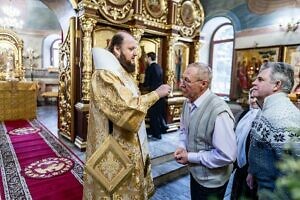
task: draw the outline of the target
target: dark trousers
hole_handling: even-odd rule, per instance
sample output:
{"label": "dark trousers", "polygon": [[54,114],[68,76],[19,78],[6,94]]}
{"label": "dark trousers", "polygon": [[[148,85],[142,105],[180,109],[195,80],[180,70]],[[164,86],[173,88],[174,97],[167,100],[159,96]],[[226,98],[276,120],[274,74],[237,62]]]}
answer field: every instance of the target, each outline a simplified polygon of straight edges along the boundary
{"label": "dark trousers", "polygon": [[202,186],[194,179],[192,175],[190,175],[190,179],[191,195],[191,200],[209,200],[213,199],[218,200],[223,200],[227,185],[228,182],[226,182],[223,186],[215,188],[207,188],[203,186]]}
{"label": "dark trousers", "polygon": [[239,168],[237,167],[234,177],[233,182],[231,196],[231,200],[237,200],[241,198],[242,196],[250,200],[256,200],[258,199],[257,194],[257,189],[255,184],[255,188],[252,190],[249,188],[246,182],[246,178],[248,174],[247,169],[248,169],[248,165],[243,166],[245,167]]}
{"label": "dark trousers", "polygon": [[164,116],[165,108],[165,99],[160,99],[148,110],[149,122],[150,127],[149,130],[149,134],[150,134],[155,137],[161,137],[161,133],[164,133],[166,130],[167,125],[166,124]]}

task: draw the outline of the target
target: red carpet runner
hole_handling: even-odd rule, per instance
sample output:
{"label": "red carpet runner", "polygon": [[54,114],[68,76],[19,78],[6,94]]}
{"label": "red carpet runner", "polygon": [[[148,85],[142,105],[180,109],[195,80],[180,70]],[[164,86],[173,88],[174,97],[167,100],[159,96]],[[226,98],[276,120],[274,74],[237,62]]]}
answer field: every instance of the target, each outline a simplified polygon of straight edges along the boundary
{"label": "red carpet runner", "polygon": [[52,199],[59,200],[82,200],[82,191],[83,163],[65,146],[40,123],[36,120],[30,121],[20,120],[14,121],[0,122],[0,149],[1,153],[0,160],[0,167],[1,171],[0,178],[0,194],[1,200],[18,199],[48,200]]}

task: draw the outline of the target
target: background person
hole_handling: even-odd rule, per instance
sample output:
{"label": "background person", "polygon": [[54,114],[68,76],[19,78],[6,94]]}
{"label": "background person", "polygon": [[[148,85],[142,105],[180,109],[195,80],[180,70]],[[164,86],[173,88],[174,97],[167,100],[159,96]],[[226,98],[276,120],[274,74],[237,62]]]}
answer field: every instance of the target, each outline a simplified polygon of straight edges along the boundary
{"label": "background person", "polygon": [[[166,102],[165,98],[160,98],[153,106],[152,105],[148,111],[150,128],[149,129],[149,135],[157,139],[161,139],[161,133],[165,133],[168,128],[165,121],[165,112],[166,108],[165,106]],[[162,67],[158,64],[156,62],[156,55],[154,52],[151,52],[147,53],[147,61],[148,67],[146,68],[145,77],[144,87],[146,87],[149,91],[153,91],[157,89],[163,82],[163,74]]]}
{"label": "background person", "polygon": [[224,199],[237,200],[241,198],[241,197],[245,197],[249,199],[257,199],[257,196],[255,188],[251,190],[248,186],[246,182],[246,178],[248,173],[248,154],[250,142],[250,134],[252,123],[256,117],[260,110],[258,105],[257,100],[253,95],[252,91],[250,88],[249,97],[249,108],[242,112],[237,121],[237,124],[235,130],[236,135],[237,139],[237,159],[235,163],[235,169],[231,176],[230,180],[230,184],[228,184],[226,192]]}
{"label": "background person", "polygon": [[181,164],[187,164],[190,174],[191,199],[194,200],[202,199],[206,200],[215,195],[219,199],[223,199],[226,186],[232,170],[232,164],[236,158],[236,139],[234,131],[234,117],[228,105],[221,99],[210,91],[209,87],[212,79],[212,73],[210,67],[203,63],[189,64],[182,77],[180,85],[183,94],[187,99],[184,103],[180,123],[180,143],[174,154],[176,161]]}
{"label": "background person", "polygon": [[[97,199],[148,199],[150,195],[154,192],[154,187],[151,175],[147,138],[144,121],[145,116],[148,108],[152,105],[160,98],[169,94],[171,88],[167,85],[162,85],[154,91],[141,96],[132,74],[135,70],[135,58],[137,54],[137,42],[128,32],[119,32],[113,36],[109,46],[109,51],[99,48],[93,49],[94,60],[96,69],[91,80],[91,92],[86,154],[87,158],[85,173],[84,188],[84,199],[92,200]],[[91,166],[91,168],[97,171],[96,176],[88,172],[91,157],[100,160],[96,166]],[[120,169],[127,168],[118,160],[120,156],[124,159],[128,160],[133,169],[127,171]],[[100,183],[104,176],[107,183]],[[115,151],[109,150],[109,148],[117,148]],[[102,174],[103,176],[99,178],[97,174]],[[108,191],[112,186],[114,190]],[[111,145],[110,141],[116,141]]]}

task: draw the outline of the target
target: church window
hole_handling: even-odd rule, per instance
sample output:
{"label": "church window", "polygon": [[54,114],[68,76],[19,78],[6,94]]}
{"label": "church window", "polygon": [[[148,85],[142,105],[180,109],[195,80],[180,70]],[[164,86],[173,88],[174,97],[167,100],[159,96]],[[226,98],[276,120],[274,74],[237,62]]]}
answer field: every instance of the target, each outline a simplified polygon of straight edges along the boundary
{"label": "church window", "polygon": [[234,31],[233,27],[231,23],[224,23],[218,27],[213,34],[212,38],[211,43],[210,63],[212,67],[213,75],[211,87],[212,91],[220,96],[229,97],[230,93],[231,83],[232,65],[233,61],[234,37]]}
{"label": "church window", "polygon": [[52,67],[58,68],[59,66],[59,49],[61,42],[61,40],[59,39],[57,39],[53,41],[53,44],[52,42],[50,49],[51,47],[50,54],[50,63]]}

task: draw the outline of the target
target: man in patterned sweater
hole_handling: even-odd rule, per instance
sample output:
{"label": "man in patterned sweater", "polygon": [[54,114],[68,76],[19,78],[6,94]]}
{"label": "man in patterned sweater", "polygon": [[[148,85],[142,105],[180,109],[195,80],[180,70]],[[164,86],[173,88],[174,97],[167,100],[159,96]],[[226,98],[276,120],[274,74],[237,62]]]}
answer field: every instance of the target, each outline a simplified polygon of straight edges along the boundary
{"label": "man in patterned sweater", "polygon": [[251,141],[249,153],[249,165],[247,181],[250,188],[252,188],[255,180],[258,186],[259,196],[261,190],[265,189],[270,191],[274,191],[276,187],[275,182],[279,175],[280,177],[280,172],[276,165],[282,155],[285,145],[293,139],[296,139],[296,146],[299,146],[299,137],[295,134],[300,128],[300,111],[289,99],[287,95],[293,87],[294,81],[294,75],[293,68],[289,65],[285,63],[273,62],[269,62],[262,65],[259,73],[256,79],[253,83],[253,95],[261,102],[263,102],[262,111],[253,124],[251,132]]}

